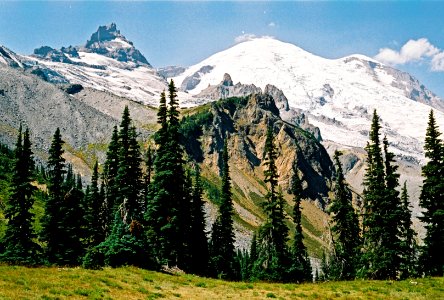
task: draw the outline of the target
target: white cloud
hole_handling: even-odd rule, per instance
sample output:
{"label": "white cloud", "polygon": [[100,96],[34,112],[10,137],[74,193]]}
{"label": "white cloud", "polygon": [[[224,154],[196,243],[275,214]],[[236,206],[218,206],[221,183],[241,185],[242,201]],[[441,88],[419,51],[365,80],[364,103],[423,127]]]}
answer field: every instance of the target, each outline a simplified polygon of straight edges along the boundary
{"label": "white cloud", "polygon": [[375,57],[375,59],[384,63],[391,65],[400,65],[412,62],[420,62],[425,61],[429,63],[432,71],[444,71],[444,52],[432,44],[425,38],[421,38],[417,40],[410,40],[402,46],[400,50],[398,51],[388,48],[384,48],[380,49],[379,53]]}
{"label": "white cloud", "polygon": [[268,25],[268,27],[276,27],[276,23],[274,22],[270,22]]}
{"label": "white cloud", "polygon": [[242,35],[235,37],[234,41],[235,41],[236,44],[239,43],[252,40],[258,37],[254,34],[247,33],[243,33]]}
{"label": "white cloud", "polygon": [[440,71],[444,71],[444,52],[440,52],[434,56],[431,62],[431,70],[439,72]]}

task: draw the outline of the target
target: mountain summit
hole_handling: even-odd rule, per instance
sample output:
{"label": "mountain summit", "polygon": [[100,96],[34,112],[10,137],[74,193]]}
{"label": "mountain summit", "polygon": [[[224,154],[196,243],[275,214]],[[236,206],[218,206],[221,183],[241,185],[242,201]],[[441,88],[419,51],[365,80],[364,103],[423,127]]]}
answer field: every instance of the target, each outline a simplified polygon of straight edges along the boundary
{"label": "mountain summit", "polygon": [[0,64],[21,68],[40,77],[46,81],[59,84],[71,84],[80,85],[84,88],[90,88],[102,91],[106,91],[118,96],[124,97],[140,103],[156,105],[162,91],[167,88],[167,82],[149,63],[145,57],[117,28],[115,22],[108,25],[99,26],[97,30],[84,45],[63,47],[56,49],[46,45],[35,49],[33,55],[16,55],[8,49],[0,46]]}
{"label": "mountain summit", "polygon": [[301,110],[308,118],[310,123],[320,128],[323,138],[346,146],[364,147],[368,139],[368,130],[373,110],[377,109],[382,121],[383,132],[393,144],[395,153],[407,156],[414,160],[423,160],[422,146],[426,127],[427,115],[432,107],[438,109],[437,118],[440,124],[444,119],[444,102],[409,74],[398,70],[363,55],[353,55],[337,59],[327,59],[308,52],[295,45],[270,38],[257,38],[234,45],[228,49],[215,54],[195,65],[191,66],[184,72],[174,78],[175,82],[191,95],[198,95],[210,86],[219,84],[225,73],[230,73],[233,83],[253,84],[263,90],[269,83],[284,92],[290,107]]}
{"label": "mountain summit", "polygon": [[92,34],[90,39],[87,42],[84,48],[89,52],[100,54],[117,60],[123,62],[133,62],[137,64],[141,64],[150,65],[145,57],[141,53],[141,52],[134,47],[133,43],[125,38],[117,28],[116,23],[111,23],[110,25],[100,26],[96,32]]}

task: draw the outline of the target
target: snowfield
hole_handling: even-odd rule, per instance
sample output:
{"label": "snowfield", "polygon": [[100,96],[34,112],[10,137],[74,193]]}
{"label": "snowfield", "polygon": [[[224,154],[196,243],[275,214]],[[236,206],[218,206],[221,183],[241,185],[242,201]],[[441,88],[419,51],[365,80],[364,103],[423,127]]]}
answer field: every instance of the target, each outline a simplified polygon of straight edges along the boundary
{"label": "snowfield", "polygon": [[[178,86],[191,77],[198,78],[199,82],[187,92],[194,96],[210,85],[218,84],[225,73],[229,73],[235,83],[254,84],[264,89],[266,84],[272,84],[282,90],[288,99],[290,107],[299,108],[307,113],[310,123],[320,128],[323,139],[332,141],[348,146],[364,147],[368,139],[368,132],[373,111],[377,109],[382,125],[382,133],[387,135],[395,153],[410,157],[423,162],[423,143],[430,108],[434,107],[439,126],[444,129],[444,115],[441,100],[423,86],[412,77],[407,74],[384,65],[371,58],[361,55],[354,55],[338,59],[326,59],[312,54],[292,44],[286,43],[270,38],[258,38],[235,45],[229,49],[218,53],[191,67],[174,79]],[[199,72],[205,66],[211,67],[209,72]],[[415,98],[409,95],[424,94]]]}

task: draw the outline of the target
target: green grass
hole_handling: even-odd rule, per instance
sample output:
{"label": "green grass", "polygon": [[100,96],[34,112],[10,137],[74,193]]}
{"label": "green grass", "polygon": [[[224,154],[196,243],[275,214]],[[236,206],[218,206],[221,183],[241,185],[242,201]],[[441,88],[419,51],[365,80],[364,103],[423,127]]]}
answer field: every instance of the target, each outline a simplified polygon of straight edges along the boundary
{"label": "green grass", "polygon": [[87,270],[79,268],[32,268],[9,266],[0,266],[0,299],[158,299],[266,299],[270,298],[281,299],[423,299],[431,300],[441,299],[444,294],[444,278],[425,278],[395,282],[391,281],[366,281],[332,282],[312,284],[286,284],[231,282],[188,275],[175,276],[129,267],[113,269],[109,267],[99,271]]}

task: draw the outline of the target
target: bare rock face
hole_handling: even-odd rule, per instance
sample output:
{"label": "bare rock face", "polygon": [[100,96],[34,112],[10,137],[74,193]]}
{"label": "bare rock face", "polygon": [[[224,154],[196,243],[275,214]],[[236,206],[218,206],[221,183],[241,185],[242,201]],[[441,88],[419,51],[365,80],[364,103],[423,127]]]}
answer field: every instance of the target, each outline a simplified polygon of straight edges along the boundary
{"label": "bare rock face", "polygon": [[181,90],[184,91],[188,91],[193,89],[200,83],[202,75],[209,73],[213,68],[212,66],[207,66],[202,67],[196,72],[190,76],[187,76],[183,81],[181,85]]}
{"label": "bare rock face", "polygon": [[[219,172],[221,160],[220,155],[225,137],[229,139],[230,160],[234,174],[238,178],[235,183],[248,195],[251,191],[251,183],[246,183],[255,180],[263,180],[263,156],[267,127],[272,126],[275,136],[275,144],[278,149],[279,157],[277,161],[277,165],[280,177],[279,182],[284,191],[288,191],[294,171],[292,166],[295,162],[304,182],[305,197],[317,201],[323,205],[326,201],[330,183],[334,170],[330,157],[322,145],[309,133],[294,125],[289,124],[281,119],[274,99],[270,95],[261,93],[244,98],[233,98],[212,103],[209,110],[212,116],[211,125],[206,127],[200,139],[203,151],[203,164],[216,173]],[[238,179],[245,175],[250,179]]]}
{"label": "bare rock face", "polygon": [[225,73],[223,79],[224,80],[220,83],[223,85],[226,86],[230,87],[228,86],[233,86],[233,82],[230,75],[227,73]]}
{"label": "bare rock face", "polygon": [[275,86],[270,84],[266,85],[264,91],[260,88],[252,84],[248,84],[236,83],[234,86],[230,74],[225,73],[222,81],[219,85],[209,86],[193,98],[206,101],[211,100],[213,101],[233,97],[246,97],[253,94],[259,94],[263,93],[272,97],[282,119],[295,125],[311,133],[319,141],[323,140],[319,129],[308,122],[308,119],[306,115],[302,110],[289,107],[288,100],[282,91]]}
{"label": "bare rock face", "polygon": [[123,62],[132,62],[138,65],[142,64],[150,66],[150,64],[140,51],[135,48],[132,42],[126,39],[117,28],[116,23],[111,23],[110,25],[100,26],[96,32],[92,34],[90,39],[87,42],[82,50],[86,50],[90,52],[97,53],[117,60]]}
{"label": "bare rock face", "polygon": [[14,52],[9,49],[5,47],[0,45],[0,65],[10,66],[11,67],[18,68],[23,66],[20,60],[21,60]]}

